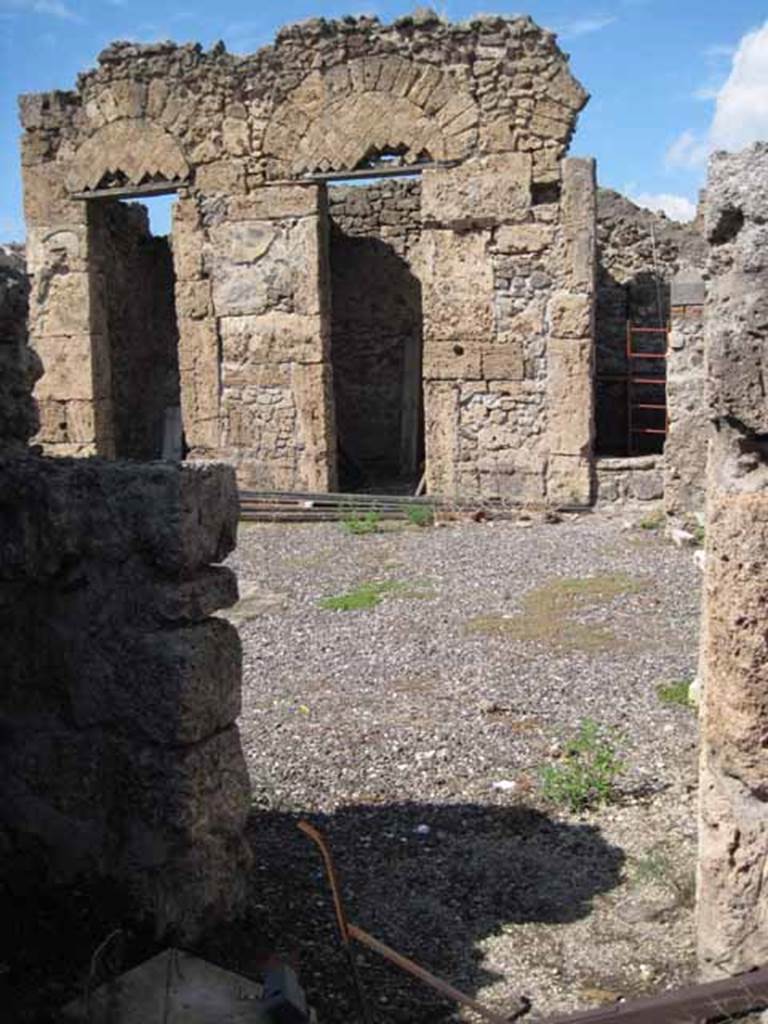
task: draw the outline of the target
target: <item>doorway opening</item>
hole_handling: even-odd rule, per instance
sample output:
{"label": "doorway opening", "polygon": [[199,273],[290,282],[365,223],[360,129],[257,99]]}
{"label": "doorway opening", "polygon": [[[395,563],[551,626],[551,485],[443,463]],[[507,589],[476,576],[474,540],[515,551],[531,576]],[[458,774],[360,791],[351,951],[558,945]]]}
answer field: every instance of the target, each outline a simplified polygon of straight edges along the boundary
{"label": "doorway opening", "polygon": [[141,202],[128,197],[99,199],[91,202],[91,241],[101,270],[103,311],[106,328],[114,450],[117,458],[145,460],[160,459],[180,460],[185,456],[180,406],[179,335],[175,303],[175,280],[171,239],[170,216],[173,196],[141,196]]}
{"label": "doorway opening", "polygon": [[621,458],[663,454],[667,428],[666,357],[669,316],[669,285],[657,275],[645,272],[638,274],[628,282],[619,283],[602,270],[598,288],[595,391],[596,449],[598,456]]}
{"label": "doorway opening", "polygon": [[424,470],[424,410],[422,380],[422,349],[423,321],[421,285],[411,263],[420,240],[421,176],[368,178],[327,183],[330,226],[331,346],[338,445],[339,481],[340,490],[392,493],[413,493]]}

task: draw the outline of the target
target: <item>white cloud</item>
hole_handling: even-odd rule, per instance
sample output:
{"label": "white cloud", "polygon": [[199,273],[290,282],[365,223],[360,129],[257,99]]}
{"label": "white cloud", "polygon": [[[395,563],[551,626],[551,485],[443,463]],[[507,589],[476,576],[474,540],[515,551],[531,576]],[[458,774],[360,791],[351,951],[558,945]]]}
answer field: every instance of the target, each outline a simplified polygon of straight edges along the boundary
{"label": "white cloud", "polygon": [[665,155],[665,162],[668,167],[675,168],[695,169],[705,165],[710,148],[707,142],[689,130],[685,130],[670,144]]}
{"label": "white cloud", "polygon": [[10,7],[19,11],[26,11],[36,14],[51,16],[63,20],[79,23],[85,22],[85,18],[66,4],[61,0],[10,0]]}
{"label": "white cloud", "polygon": [[737,150],[759,140],[768,140],[768,20],[762,27],[746,34],[742,39],[734,56],[730,75],[717,95],[715,112],[710,131],[710,147]]}
{"label": "white cloud", "polygon": [[594,16],[575,19],[557,26],[555,30],[559,37],[563,39],[573,38],[597,32],[609,26],[617,21],[616,16]]}
{"label": "white cloud", "polygon": [[696,206],[688,197],[669,193],[660,193],[656,194],[646,193],[630,194],[631,200],[641,207],[657,212],[662,212],[672,219],[678,221],[690,221],[694,219],[696,214]]}

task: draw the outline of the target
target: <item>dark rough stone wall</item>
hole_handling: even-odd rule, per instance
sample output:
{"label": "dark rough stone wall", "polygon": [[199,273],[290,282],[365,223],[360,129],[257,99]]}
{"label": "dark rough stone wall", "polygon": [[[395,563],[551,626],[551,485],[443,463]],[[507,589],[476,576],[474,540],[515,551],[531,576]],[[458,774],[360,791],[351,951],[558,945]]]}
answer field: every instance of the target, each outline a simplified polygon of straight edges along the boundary
{"label": "dark rough stone wall", "polygon": [[[668,325],[670,315],[670,282],[682,267],[702,267],[707,247],[699,223],[682,224],[640,207],[614,191],[598,188],[597,223],[598,270],[596,325],[596,441],[598,454],[627,455],[626,384],[606,378],[627,376],[628,368],[626,354],[626,326],[628,319],[638,326],[657,327]],[[662,368],[661,364],[648,360],[643,367],[643,376],[655,376]],[[654,387],[644,396],[651,404],[659,401],[660,389]],[[653,441],[639,451],[661,451],[660,437],[654,446]]]}
{"label": "dark rough stone wall", "polygon": [[31,396],[32,387],[42,372],[40,361],[27,344],[27,323],[29,296],[29,282],[26,271],[26,261],[23,247],[18,245],[0,245],[0,452],[23,451],[28,440],[38,430],[39,420],[37,408]]}
{"label": "dark rough stone wall", "polygon": [[174,277],[172,252],[167,238],[151,236],[147,208],[137,203],[126,204],[115,201],[96,205],[93,242],[99,251],[95,259],[102,259],[106,295],[114,423],[115,453],[118,458],[152,459],[161,457],[166,408],[180,406],[178,331],[174,299]]}
{"label": "dark rough stone wall", "polygon": [[421,181],[408,179],[365,186],[329,186],[331,288],[332,298],[331,344],[337,427],[341,457],[342,484],[372,483],[416,476],[423,454],[423,411],[421,380],[422,311],[420,282],[412,270],[412,257],[421,235],[420,207]]}

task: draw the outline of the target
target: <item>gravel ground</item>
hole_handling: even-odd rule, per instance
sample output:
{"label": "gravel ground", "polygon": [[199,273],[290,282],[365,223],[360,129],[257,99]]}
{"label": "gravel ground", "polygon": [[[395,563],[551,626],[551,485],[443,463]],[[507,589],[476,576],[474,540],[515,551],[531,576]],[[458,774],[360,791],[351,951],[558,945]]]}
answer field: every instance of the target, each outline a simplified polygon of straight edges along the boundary
{"label": "gravel ground", "polygon": [[[695,675],[700,579],[692,554],[621,520],[591,515],[554,524],[464,523],[433,528],[401,527],[359,537],[334,524],[243,526],[231,564],[239,574],[242,601],[233,611],[244,645],[243,744],[255,792],[250,832],[256,857],[252,901],[258,941],[294,956],[322,1024],[356,1019],[348,968],[335,939],[332,912],[316,851],[295,825],[303,815],[323,827],[332,844],[352,920],[469,993],[503,1011],[522,993],[532,999],[534,1015],[591,1006],[689,981],[693,973],[692,886],[695,851],[696,719],[689,709],[660,702],[655,686]],[[544,800],[539,776],[586,717],[618,731],[625,764],[617,802],[578,814]],[[362,951],[357,960],[376,1022],[470,1020],[403,975]],[[381,582],[379,604],[368,609],[328,610],[320,601]]]}

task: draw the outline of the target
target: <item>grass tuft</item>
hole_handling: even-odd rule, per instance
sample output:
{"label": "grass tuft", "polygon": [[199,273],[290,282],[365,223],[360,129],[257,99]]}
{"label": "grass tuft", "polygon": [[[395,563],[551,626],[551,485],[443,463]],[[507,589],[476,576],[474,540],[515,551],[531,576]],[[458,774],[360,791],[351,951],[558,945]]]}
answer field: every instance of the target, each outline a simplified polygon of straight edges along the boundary
{"label": "grass tuft", "polygon": [[691,680],[676,680],[658,684],[656,688],[657,696],[661,703],[669,705],[675,705],[691,709],[693,705],[689,697]]}
{"label": "grass tuft", "polygon": [[380,524],[380,515],[376,510],[371,510],[362,514],[352,511],[350,512],[341,520],[342,528],[352,535],[364,535],[379,532]]}
{"label": "grass tuft", "polygon": [[569,741],[559,762],[544,766],[541,770],[541,786],[544,797],[548,802],[577,812],[612,801],[616,795],[616,780],[625,765],[617,750],[615,734],[591,719],[583,719],[575,737]]}
{"label": "grass tuft", "polygon": [[428,600],[434,598],[436,594],[430,587],[417,584],[411,584],[395,581],[372,581],[361,584],[354,589],[346,593],[322,599],[318,602],[319,607],[326,610],[341,611],[368,610],[377,606],[387,596],[396,596],[402,598],[420,600]]}
{"label": "grass tuft", "polygon": [[434,525],[434,510],[429,505],[409,505],[406,512],[408,520],[411,524],[420,527],[428,527]]}

